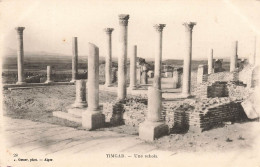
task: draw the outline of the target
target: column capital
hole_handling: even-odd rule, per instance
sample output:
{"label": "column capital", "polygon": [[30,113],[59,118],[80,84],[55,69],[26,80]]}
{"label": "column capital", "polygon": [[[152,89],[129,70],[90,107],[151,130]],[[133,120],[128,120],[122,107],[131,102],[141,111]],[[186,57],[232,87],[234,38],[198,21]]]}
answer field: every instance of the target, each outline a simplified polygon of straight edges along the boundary
{"label": "column capital", "polygon": [[113,32],[114,28],[104,28],[104,30],[106,33],[107,34],[111,34]]}
{"label": "column capital", "polygon": [[192,31],[194,26],[196,25],[196,22],[184,22],[183,24],[187,29],[187,31]]}
{"label": "column capital", "polygon": [[15,27],[15,29],[18,33],[22,33],[25,28],[26,27]]}
{"label": "column capital", "polygon": [[119,17],[119,24],[123,26],[127,26],[128,24],[129,15],[127,14],[120,14]]}
{"label": "column capital", "polygon": [[153,27],[157,30],[155,31],[162,32],[164,27],[167,25],[165,24],[155,24]]}

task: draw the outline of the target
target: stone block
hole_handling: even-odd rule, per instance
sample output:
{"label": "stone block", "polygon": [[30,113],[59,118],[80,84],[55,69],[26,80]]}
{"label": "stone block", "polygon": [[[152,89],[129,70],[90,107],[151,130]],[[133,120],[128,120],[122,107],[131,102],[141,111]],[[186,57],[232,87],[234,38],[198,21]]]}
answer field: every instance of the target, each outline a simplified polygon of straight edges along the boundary
{"label": "stone block", "polygon": [[82,113],[82,127],[86,129],[87,130],[92,130],[104,127],[105,125],[105,115],[100,112],[94,111],[96,112],[90,111],[89,110],[87,111]]}
{"label": "stone block", "polygon": [[168,134],[169,133],[168,126],[162,122],[151,122],[145,121],[139,125],[139,138],[140,138],[147,141],[153,141],[157,138],[159,138],[163,136]]}
{"label": "stone block", "polygon": [[86,110],[86,108],[67,108],[68,113],[81,117],[83,112],[87,111]]}

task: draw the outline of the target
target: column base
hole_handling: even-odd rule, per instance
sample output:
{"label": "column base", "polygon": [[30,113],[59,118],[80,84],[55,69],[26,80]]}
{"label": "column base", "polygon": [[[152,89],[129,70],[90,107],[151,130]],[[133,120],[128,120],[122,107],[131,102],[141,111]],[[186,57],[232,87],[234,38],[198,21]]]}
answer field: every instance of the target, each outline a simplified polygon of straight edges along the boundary
{"label": "column base", "polygon": [[182,93],[180,96],[180,98],[187,98],[191,97],[191,94],[187,93]]}
{"label": "column base", "polygon": [[82,113],[82,127],[87,130],[92,130],[104,127],[105,125],[105,115],[103,114],[99,111],[93,111],[87,110],[87,111]]}
{"label": "column base", "polygon": [[69,82],[74,83],[76,82],[76,80],[72,80]]}
{"label": "column base", "polygon": [[135,90],[139,87],[135,85],[133,86],[130,85],[128,88],[132,90]]}
{"label": "column base", "polygon": [[45,83],[49,84],[53,83],[53,81],[46,81]]}
{"label": "column base", "polygon": [[112,87],[114,85],[110,84],[104,84],[105,87]]}
{"label": "column base", "polygon": [[88,102],[76,102],[70,106],[73,108],[86,108],[88,106],[87,103]]}
{"label": "column base", "polygon": [[153,122],[145,121],[139,125],[139,138],[148,141],[153,141],[157,138],[159,138],[168,134],[169,133],[168,126],[163,122]]}
{"label": "column base", "polygon": [[19,81],[15,83],[18,85],[25,85],[27,83],[25,82],[21,82]]}

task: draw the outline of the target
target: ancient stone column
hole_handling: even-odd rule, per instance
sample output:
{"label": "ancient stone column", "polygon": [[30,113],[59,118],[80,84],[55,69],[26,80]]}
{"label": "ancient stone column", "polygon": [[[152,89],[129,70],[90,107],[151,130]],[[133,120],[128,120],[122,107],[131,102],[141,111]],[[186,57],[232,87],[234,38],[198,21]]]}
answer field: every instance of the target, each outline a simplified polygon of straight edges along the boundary
{"label": "ancient stone column", "polygon": [[95,45],[89,42],[88,68],[88,81],[87,85],[88,89],[88,107],[86,112],[82,113],[82,126],[88,130],[99,128],[104,126],[105,120],[105,118],[104,113],[103,115],[99,106],[99,48]]}
{"label": "ancient stone column", "polygon": [[86,96],[86,81],[84,80],[78,80],[74,81],[76,82],[76,98],[74,104],[71,106],[77,108],[82,108],[87,107]]}
{"label": "ancient stone column", "polygon": [[184,25],[186,29],[185,48],[184,58],[183,73],[183,78],[182,91],[182,95],[186,97],[190,96],[191,78],[191,69],[192,51],[192,31],[195,24],[196,26],[196,23],[194,22],[187,22],[182,25]]}
{"label": "ancient stone column", "polygon": [[126,98],[127,92],[126,85],[127,67],[127,41],[128,23],[129,15],[127,14],[120,14],[119,17],[119,39],[119,46],[118,65],[118,100],[121,100]]}
{"label": "ancient stone column", "polygon": [[210,51],[208,57],[208,74],[214,73],[213,72],[213,49],[210,49]]}
{"label": "ancient stone column", "polygon": [[78,46],[77,37],[73,37],[72,40],[72,54],[73,52],[72,61],[72,78],[71,82],[75,82],[77,80],[78,74]]}
{"label": "ancient stone column", "polygon": [[257,44],[257,38],[255,35],[254,42],[254,49],[253,53],[249,58],[249,62],[251,65],[255,65],[256,57],[257,47],[256,42]]}
{"label": "ancient stone column", "polygon": [[237,53],[238,45],[238,41],[235,41],[234,44],[234,51],[231,55],[230,60],[230,72],[234,72],[236,70],[237,66],[237,57],[238,57]]}
{"label": "ancient stone column", "polygon": [[174,68],[173,73],[173,88],[176,89],[180,87],[180,75],[179,77],[180,73],[178,70],[178,68]]}
{"label": "ancient stone column", "polygon": [[112,38],[111,40],[112,33],[114,29],[112,28],[105,28],[104,31],[106,32],[107,36],[107,54],[105,60],[106,60],[105,67],[105,86],[111,86],[112,82],[112,75],[111,77],[112,73]]}
{"label": "ancient stone column", "polygon": [[137,79],[136,72],[136,65],[137,51],[137,47],[135,44],[133,47],[133,52],[130,58],[130,86],[129,84],[130,89],[136,89],[136,77]]}
{"label": "ancient stone column", "polygon": [[136,72],[137,75],[136,78],[137,76],[136,80],[137,78],[137,83],[140,84],[141,84],[141,66],[138,66]]}
{"label": "ancient stone column", "polygon": [[208,70],[207,65],[200,65],[198,66],[197,77],[197,84],[200,84],[207,81],[207,75],[206,75]]}
{"label": "ancient stone column", "polygon": [[140,138],[145,140],[152,141],[156,138],[158,138],[164,135],[168,134],[168,127],[161,118],[162,104],[162,93],[157,84],[160,82],[157,80],[161,79],[157,76],[155,76],[154,80],[154,84],[153,86],[148,88],[148,95],[147,93],[148,99],[148,110],[146,118],[144,122],[139,125],[139,136]]}
{"label": "ancient stone column", "polygon": [[141,84],[148,84],[148,78],[147,71],[142,71],[141,76]]}
{"label": "ancient stone column", "polygon": [[53,82],[52,79],[52,66],[47,66],[47,79],[45,83],[52,83]]}
{"label": "ancient stone column", "polygon": [[161,72],[162,56],[162,36],[163,28],[167,25],[163,24],[158,24],[154,25],[154,27],[157,33],[157,41],[155,42],[158,42],[157,46],[155,47],[156,51],[155,49],[155,54],[154,71],[154,77],[158,77],[158,80],[155,81],[159,82],[156,84],[160,87],[157,88],[161,89]]}
{"label": "ancient stone column", "polygon": [[17,52],[17,60],[18,76],[18,80],[16,84],[25,84],[26,82],[25,83],[24,72],[24,56],[23,39],[23,32],[25,28],[26,27],[17,27],[15,28],[17,32],[18,45]]}

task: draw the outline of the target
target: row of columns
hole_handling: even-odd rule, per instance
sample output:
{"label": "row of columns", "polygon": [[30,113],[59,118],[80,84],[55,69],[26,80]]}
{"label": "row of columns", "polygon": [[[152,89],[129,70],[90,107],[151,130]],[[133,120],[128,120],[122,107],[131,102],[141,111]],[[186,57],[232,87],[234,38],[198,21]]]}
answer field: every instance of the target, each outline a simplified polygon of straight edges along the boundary
{"label": "row of columns", "polygon": [[[119,15],[120,34],[119,47],[120,52],[118,58],[118,99],[120,100],[126,98],[127,91],[126,86],[127,60],[127,45],[128,25],[129,15],[121,14],[123,15]],[[185,50],[183,74],[183,82],[182,91],[183,95],[188,96],[190,95],[191,73],[192,46],[192,32],[193,28],[196,23],[192,22],[182,24],[186,27],[186,37],[185,39],[187,48]],[[155,59],[155,68],[154,75],[159,77],[157,85],[161,90],[161,73],[162,51],[162,34],[165,24],[158,24],[154,26],[157,33],[157,40],[158,44],[155,51],[156,54]],[[18,80],[17,84],[25,84],[25,79],[23,74],[24,72],[24,62],[23,35],[24,27],[17,27],[18,46],[17,55],[18,76]],[[112,54],[112,37],[113,28],[106,28],[105,31],[107,34],[107,42],[108,46],[106,60],[106,71],[106,80],[105,85],[110,86],[112,81],[111,80]],[[73,37],[72,42],[72,56],[72,78],[71,82],[75,82],[77,78],[78,72],[78,46],[77,37]],[[130,59],[130,86],[133,90],[136,86],[136,66],[137,46],[134,46],[132,55]],[[231,56],[230,63],[230,72],[236,71],[237,63],[237,54],[238,44],[237,40],[234,44],[234,52]],[[213,72],[213,49],[211,49],[208,60],[208,72],[209,74]],[[51,70],[50,67],[47,67],[47,77]],[[251,63],[254,63],[251,58]],[[255,55],[253,57],[255,60]],[[51,81],[51,79],[49,80],[46,81]]]}

